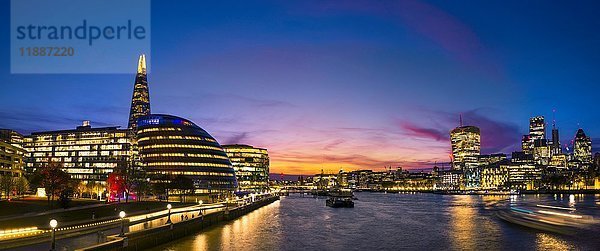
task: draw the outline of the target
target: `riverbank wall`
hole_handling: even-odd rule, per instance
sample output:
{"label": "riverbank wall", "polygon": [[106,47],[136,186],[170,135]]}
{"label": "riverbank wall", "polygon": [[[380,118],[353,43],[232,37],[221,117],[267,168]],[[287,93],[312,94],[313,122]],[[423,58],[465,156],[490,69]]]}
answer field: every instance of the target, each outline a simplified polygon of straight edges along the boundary
{"label": "riverbank wall", "polygon": [[279,196],[273,196],[244,206],[238,207],[234,209],[208,214],[200,218],[191,219],[185,221],[144,230],[128,233],[123,237],[113,236],[109,237],[109,241],[97,245],[77,250],[84,251],[135,251],[146,250],[150,248],[158,246],[201,231],[216,224],[232,220],[279,200]]}

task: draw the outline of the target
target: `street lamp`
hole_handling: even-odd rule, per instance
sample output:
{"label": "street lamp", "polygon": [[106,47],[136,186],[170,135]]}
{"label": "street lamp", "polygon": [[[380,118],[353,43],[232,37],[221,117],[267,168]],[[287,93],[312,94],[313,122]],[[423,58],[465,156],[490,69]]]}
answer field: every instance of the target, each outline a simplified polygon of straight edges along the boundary
{"label": "street lamp", "polygon": [[173,223],[172,222],[171,219],[171,211],[172,205],[170,204],[167,205],[168,213],[168,219],[166,223],[169,224]]}
{"label": "street lamp", "polygon": [[124,231],[125,219],[124,219],[126,215],[127,214],[123,211],[120,211],[119,216],[121,219],[121,231],[119,237],[123,237],[125,236]]}
{"label": "street lamp", "polygon": [[[199,200],[198,204],[199,202],[199,206],[201,206],[203,204],[203,200]],[[204,210],[200,209],[200,214],[203,215],[203,211]]]}
{"label": "street lamp", "polygon": [[57,220],[53,219],[52,218],[50,222],[50,226],[52,229],[52,236],[51,251],[57,250],[55,248],[55,230],[58,224]]}

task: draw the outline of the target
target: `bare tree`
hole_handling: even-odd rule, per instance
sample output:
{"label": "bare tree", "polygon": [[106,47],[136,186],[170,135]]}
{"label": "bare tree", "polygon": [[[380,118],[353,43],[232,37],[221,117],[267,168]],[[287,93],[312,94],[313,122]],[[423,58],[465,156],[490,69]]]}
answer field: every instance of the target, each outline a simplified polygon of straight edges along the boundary
{"label": "bare tree", "polygon": [[29,183],[29,182],[25,177],[21,176],[16,178],[15,179],[15,187],[18,195],[22,197],[29,189],[30,188]]}
{"label": "bare tree", "polygon": [[0,190],[5,194],[7,199],[10,199],[10,194],[14,189],[15,182],[14,181],[13,177],[9,175],[5,175],[0,178]]}

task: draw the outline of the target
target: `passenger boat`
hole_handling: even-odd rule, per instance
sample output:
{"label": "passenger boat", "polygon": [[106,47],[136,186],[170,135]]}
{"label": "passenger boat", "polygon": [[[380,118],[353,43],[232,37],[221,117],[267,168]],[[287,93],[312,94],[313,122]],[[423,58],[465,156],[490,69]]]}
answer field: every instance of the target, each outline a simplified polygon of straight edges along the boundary
{"label": "passenger boat", "polygon": [[348,208],[352,208],[354,207],[354,203],[352,199],[353,198],[353,194],[351,190],[343,189],[339,189],[337,190],[332,191],[329,193],[330,197],[326,200],[326,206],[337,208],[344,207]]}
{"label": "passenger boat", "polygon": [[351,197],[342,197],[330,196],[326,201],[326,205],[330,207],[337,208],[343,207],[348,208],[353,208],[354,206],[354,202],[353,202]]}
{"label": "passenger boat", "polygon": [[496,214],[499,218],[511,223],[523,226],[540,230],[564,234],[573,234],[574,230],[584,228],[595,222],[592,217],[584,215],[575,214],[576,209],[544,205],[537,205],[531,208],[523,207],[514,207],[512,206],[506,210],[501,210]]}

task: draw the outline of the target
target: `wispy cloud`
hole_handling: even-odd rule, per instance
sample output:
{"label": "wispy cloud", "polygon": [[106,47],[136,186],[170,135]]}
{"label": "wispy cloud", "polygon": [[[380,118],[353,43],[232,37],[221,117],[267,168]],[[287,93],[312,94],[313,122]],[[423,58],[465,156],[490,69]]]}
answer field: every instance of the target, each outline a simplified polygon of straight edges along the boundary
{"label": "wispy cloud", "polygon": [[403,129],[408,135],[421,138],[425,138],[432,139],[438,141],[447,140],[448,136],[448,132],[443,131],[439,129],[429,128],[422,127],[408,121],[400,121],[399,124],[401,129]]}
{"label": "wispy cloud", "polygon": [[240,144],[244,143],[244,141],[248,136],[248,132],[243,132],[239,133],[234,133],[230,136],[223,139],[221,144],[225,145],[234,144]]}

